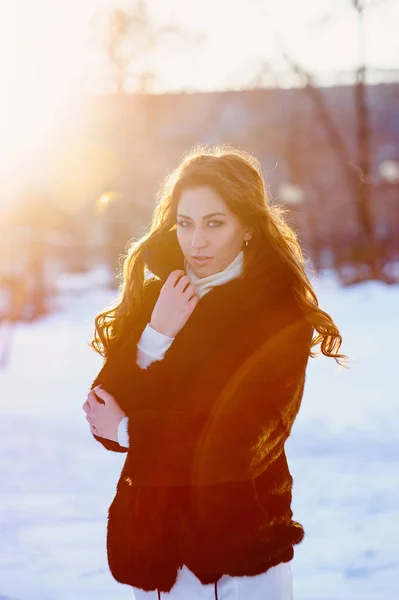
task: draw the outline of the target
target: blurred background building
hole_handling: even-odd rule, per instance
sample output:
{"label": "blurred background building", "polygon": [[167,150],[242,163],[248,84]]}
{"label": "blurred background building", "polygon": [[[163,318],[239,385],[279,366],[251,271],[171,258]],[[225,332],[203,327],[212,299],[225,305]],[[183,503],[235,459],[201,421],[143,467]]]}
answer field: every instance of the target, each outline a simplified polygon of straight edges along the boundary
{"label": "blurred background building", "polygon": [[[220,30],[227,4],[219,0],[211,14],[196,1],[187,6],[176,0],[166,6],[155,0],[111,1],[100,5],[87,0],[78,9],[39,0],[28,4],[19,0],[4,13],[11,23],[3,38],[11,44],[18,30],[22,35],[11,64],[5,53],[5,76],[10,81],[0,107],[2,131],[0,170],[0,312],[4,319],[34,319],[51,310],[51,296],[57,293],[57,277],[65,273],[88,273],[99,267],[106,269],[110,286],[115,286],[115,276],[130,239],[139,238],[150,221],[160,183],[194,144],[229,143],[249,151],[261,159],[270,200],[285,205],[304,249],[314,269],[334,268],[345,286],[371,278],[393,284],[399,277],[399,69],[388,48],[384,56],[375,42],[386,39],[394,50],[397,42],[388,25],[388,15],[397,13],[392,2],[330,2],[322,7],[311,2],[300,10],[288,2],[293,17],[302,23],[303,31],[288,24],[283,7],[275,7],[266,0],[229,8],[230,28]],[[243,35],[243,22],[250,33],[244,47],[235,48]],[[76,34],[76,48],[69,46],[70,34]],[[37,67],[34,72],[26,68],[28,58]],[[239,73],[233,68],[234,58],[241,65]],[[378,19],[387,26],[383,33],[378,27]],[[42,31],[41,47],[35,33]],[[226,49],[216,46],[225,39]]]}

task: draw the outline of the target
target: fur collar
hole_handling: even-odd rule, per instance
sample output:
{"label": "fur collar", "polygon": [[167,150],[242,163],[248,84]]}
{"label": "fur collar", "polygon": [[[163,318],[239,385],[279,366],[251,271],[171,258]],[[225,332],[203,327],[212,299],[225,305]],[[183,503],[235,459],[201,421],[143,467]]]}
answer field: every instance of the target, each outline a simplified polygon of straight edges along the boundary
{"label": "fur collar", "polygon": [[[213,325],[217,324],[213,322],[212,307],[219,307],[223,303],[223,315],[217,310],[217,317],[224,321],[233,318],[237,320],[242,316],[247,318],[268,305],[292,303],[294,297],[292,289],[290,273],[286,267],[277,261],[276,256],[272,249],[265,246],[258,253],[248,264],[246,255],[244,261],[244,273],[239,277],[213,289],[201,299],[192,316],[191,320],[195,313],[206,313],[206,321]],[[185,263],[183,254],[177,239],[176,230],[173,229],[159,239],[155,239],[144,255],[144,261],[148,269],[164,283],[172,270],[184,269]]]}

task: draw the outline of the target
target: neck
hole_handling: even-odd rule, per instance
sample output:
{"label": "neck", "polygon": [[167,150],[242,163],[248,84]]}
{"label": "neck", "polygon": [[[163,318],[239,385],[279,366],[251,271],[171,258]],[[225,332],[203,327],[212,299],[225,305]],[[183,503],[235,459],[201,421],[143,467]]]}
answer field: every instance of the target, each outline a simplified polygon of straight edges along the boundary
{"label": "neck", "polygon": [[184,262],[186,274],[190,281],[196,288],[197,293],[200,298],[216,286],[222,285],[231,280],[240,277],[243,271],[244,259],[244,252],[241,250],[231,263],[223,270],[205,277],[200,277],[195,274],[188,264],[188,263],[185,259]]}

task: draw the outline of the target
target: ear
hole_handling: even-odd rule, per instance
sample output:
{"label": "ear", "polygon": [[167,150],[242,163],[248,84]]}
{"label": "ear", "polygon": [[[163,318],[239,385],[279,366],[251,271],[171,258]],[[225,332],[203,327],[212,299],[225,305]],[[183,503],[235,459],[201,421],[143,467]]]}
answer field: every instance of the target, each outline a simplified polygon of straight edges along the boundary
{"label": "ear", "polygon": [[252,240],[253,234],[252,230],[246,229],[246,231],[244,237],[244,242]]}

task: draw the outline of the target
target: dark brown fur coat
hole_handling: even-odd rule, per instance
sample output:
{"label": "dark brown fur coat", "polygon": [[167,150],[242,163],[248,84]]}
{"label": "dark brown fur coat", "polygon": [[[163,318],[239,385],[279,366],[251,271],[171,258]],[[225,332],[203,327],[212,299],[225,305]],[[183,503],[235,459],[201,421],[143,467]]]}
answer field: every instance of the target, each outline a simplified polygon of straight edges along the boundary
{"label": "dark brown fur coat", "polygon": [[[170,591],[183,563],[205,584],[214,582],[225,574],[237,576],[258,574],[281,562],[291,561],[294,553],[293,546],[303,540],[303,527],[293,520],[291,508],[292,478],[288,468],[284,447],[301,403],[313,329],[304,318],[295,299],[287,273],[273,265],[267,252],[253,262],[246,276],[214,288],[202,298],[163,359],[142,370],[137,365],[137,342],[151,314],[165,279],[173,269],[182,268],[182,256],[174,238],[165,251],[159,248],[147,257],[147,265],[158,278],[147,282],[143,309],[128,329],[124,341],[111,351],[93,386],[101,383],[116,399],[128,416],[130,445],[114,499],[109,509],[107,544],[109,565],[115,580],[147,590]],[[96,437],[109,450],[124,451],[117,443]]]}

